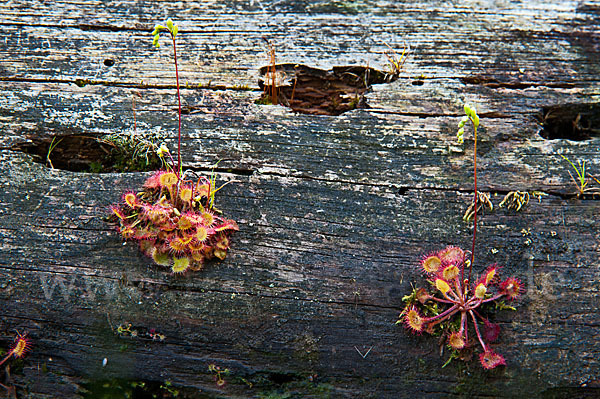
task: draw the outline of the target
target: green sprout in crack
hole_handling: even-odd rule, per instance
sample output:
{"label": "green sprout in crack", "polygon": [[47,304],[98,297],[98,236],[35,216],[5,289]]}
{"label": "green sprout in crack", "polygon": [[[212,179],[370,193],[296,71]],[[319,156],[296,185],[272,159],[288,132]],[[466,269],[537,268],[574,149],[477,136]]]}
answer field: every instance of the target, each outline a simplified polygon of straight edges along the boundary
{"label": "green sprout in crack", "polygon": [[578,167],[570,160],[566,156],[559,154],[564,159],[570,164],[575,171],[577,175],[577,179],[568,171],[570,176],[574,182],[578,190],[577,196],[580,197],[588,193],[593,194],[600,194],[600,188],[595,188],[589,187],[589,183],[593,180],[600,185],[600,181],[594,176],[588,172],[586,172],[586,161],[577,161]]}
{"label": "green sprout in crack", "polygon": [[56,141],[56,137],[57,139],[56,135],[52,140],[49,147],[46,157],[46,160],[49,166],[53,169],[54,169],[54,167],[50,159],[50,156],[52,152],[55,148],[64,138],[64,137]]}
{"label": "green sprout in crack", "polygon": [[389,51],[385,51],[384,54],[387,58],[389,62],[390,72],[391,75],[396,77],[399,76],[403,66],[407,59],[410,52],[410,46],[405,44],[405,45],[400,55],[391,47],[387,43],[383,43],[388,47]]}
{"label": "green sprout in crack", "polygon": [[216,384],[219,387],[223,387],[226,383],[226,382],[222,376],[223,375],[227,375],[231,372],[228,368],[224,369],[221,369],[221,367],[214,364],[210,364],[208,367],[208,371],[212,374],[213,373],[215,374],[214,377]]}

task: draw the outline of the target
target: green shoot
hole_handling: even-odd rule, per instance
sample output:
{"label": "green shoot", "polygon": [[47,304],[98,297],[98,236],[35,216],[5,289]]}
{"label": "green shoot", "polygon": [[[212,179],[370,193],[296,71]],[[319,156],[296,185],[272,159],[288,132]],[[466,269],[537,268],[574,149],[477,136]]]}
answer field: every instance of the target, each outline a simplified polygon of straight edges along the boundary
{"label": "green shoot", "polygon": [[215,168],[217,167],[221,160],[220,160],[214,165],[213,165],[209,181],[210,185],[210,189],[209,208],[210,209],[214,207],[214,197],[217,190],[216,190],[212,188],[216,186],[216,177]]}
{"label": "green shoot", "polygon": [[441,368],[444,368],[450,364],[453,359],[458,358],[458,355],[456,351],[452,351],[451,355],[450,356],[447,361],[443,364]]}
{"label": "green shoot", "polygon": [[571,177],[575,182],[578,186],[581,195],[584,191],[588,183],[585,178],[585,160],[582,162],[578,159],[579,168],[570,160],[566,157],[564,155],[560,154],[562,158],[566,160],[573,168],[576,172],[578,176],[578,181],[572,176],[570,172],[569,173]]}
{"label": "green shoot", "polygon": [[[577,179],[568,171],[569,174],[579,191],[578,196],[581,196],[588,192],[596,193],[600,192],[600,189],[596,188],[592,188],[588,187],[589,182],[590,184],[590,179],[594,180],[596,183],[600,184],[599,180],[588,172],[586,174],[586,170],[585,166],[586,162],[585,159],[583,162],[579,160],[577,161],[578,167],[570,160],[566,156],[558,154],[569,163],[575,171],[577,175]],[[585,177],[589,175],[589,178]]]}
{"label": "green shoot", "polygon": [[506,304],[505,301],[498,301],[500,302],[495,302],[495,305],[496,309],[503,310],[509,310],[516,311],[516,308],[512,306]]}
{"label": "green shoot", "polygon": [[390,64],[391,74],[394,76],[398,76],[407,58],[410,51],[410,46],[405,45],[400,55],[398,55],[396,51],[386,43],[384,43],[388,48],[391,52],[384,52],[384,55],[387,57]]}
{"label": "green shoot", "polygon": [[215,170],[221,160],[220,160],[215,164],[213,165],[211,173],[209,180],[210,188],[210,195],[208,208],[213,210],[218,213],[221,213],[221,211],[214,207],[215,197],[216,192],[217,192],[230,183],[239,182],[238,180],[231,180],[221,185],[220,187],[216,188],[216,175]]}
{"label": "green shoot", "polygon": [[55,148],[63,139],[63,138],[55,142],[56,138],[56,135],[52,140],[49,147],[46,158],[47,163],[49,164],[52,169],[54,169],[54,167],[50,159],[50,156],[52,152]]}

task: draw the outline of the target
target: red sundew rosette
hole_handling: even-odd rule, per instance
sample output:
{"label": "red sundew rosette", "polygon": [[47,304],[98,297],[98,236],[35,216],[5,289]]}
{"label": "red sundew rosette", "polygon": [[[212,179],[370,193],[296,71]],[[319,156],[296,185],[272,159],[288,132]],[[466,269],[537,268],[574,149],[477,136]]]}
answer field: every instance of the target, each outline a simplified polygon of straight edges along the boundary
{"label": "red sundew rosette", "polygon": [[148,178],[144,185],[145,191],[137,194],[131,191],[124,194],[121,206],[110,207],[119,224],[118,229],[124,239],[139,241],[141,251],[153,259],[156,264],[170,267],[173,273],[182,273],[188,270],[200,270],[206,261],[215,257],[224,259],[230,246],[230,236],[240,229],[234,221],[214,214],[208,202],[202,200],[212,194],[209,180],[201,177],[196,185],[190,185],[187,180],[181,180],[175,173],[168,171],[158,171]]}

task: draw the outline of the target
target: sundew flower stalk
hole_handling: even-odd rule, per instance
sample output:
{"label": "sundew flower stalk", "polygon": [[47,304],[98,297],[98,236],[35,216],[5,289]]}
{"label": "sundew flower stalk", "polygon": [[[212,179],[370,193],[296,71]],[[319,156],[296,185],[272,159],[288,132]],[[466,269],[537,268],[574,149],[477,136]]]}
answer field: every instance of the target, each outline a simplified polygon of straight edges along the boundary
{"label": "sundew flower stalk", "polygon": [[221,188],[215,188],[215,178],[208,179],[202,176],[192,179],[185,176],[194,173],[183,172],[181,158],[181,103],[175,38],[178,32],[178,27],[169,18],[164,25],[155,25],[153,43],[158,49],[160,33],[167,32],[172,40],[177,84],[178,112],[178,145],[177,164],[164,144],[156,151],[163,163],[164,169],[156,172],[146,180],[142,192],[130,191],[125,193],[120,204],[110,207],[120,235],[125,239],[137,241],[142,252],[152,258],[157,265],[170,267],[173,273],[182,273],[188,270],[201,270],[207,260],[214,258],[224,259],[230,246],[230,236],[239,228],[234,221],[221,216],[214,206],[214,195]]}
{"label": "sundew flower stalk", "polygon": [[479,124],[479,119],[475,107],[467,103],[464,105],[465,115],[459,123],[459,129],[457,133],[458,140],[462,143],[464,134],[464,127],[469,120],[473,126],[474,143],[473,164],[474,190],[474,198],[473,229],[473,234],[470,265],[468,278],[470,281],[472,266],[474,263],[475,250],[477,230],[477,217],[478,203],[477,174],[477,136]]}
{"label": "sundew flower stalk", "polygon": [[176,45],[176,37],[178,33],[178,25],[175,25],[170,18],[166,22],[166,26],[160,25],[161,24],[156,25],[153,33],[153,44],[156,48],[160,48],[159,38],[161,32],[166,31],[170,36],[172,41],[176,76],[176,83],[178,103],[178,160],[176,173],[180,176],[182,172],[181,153],[181,102],[179,78]]}

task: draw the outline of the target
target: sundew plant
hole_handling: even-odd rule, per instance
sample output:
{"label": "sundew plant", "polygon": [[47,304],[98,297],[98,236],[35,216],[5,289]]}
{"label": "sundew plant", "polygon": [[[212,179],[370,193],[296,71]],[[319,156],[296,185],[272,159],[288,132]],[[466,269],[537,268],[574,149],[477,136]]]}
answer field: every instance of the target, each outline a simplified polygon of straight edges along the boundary
{"label": "sundew plant", "polygon": [[424,256],[420,263],[420,269],[425,275],[432,291],[425,288],[415,288],[412,293],[404,298],[406,306],[400,315],[398,323],[402,323],[410,330],[416,333],[442,334],[452,352],[447,363],[454,358],[468,359],[472,353],[473,347],[478,345],[482,348],[479,356],[480,364],[486,369],[493,369],[506,363],[504,357],[494,351],[491,345],[499,336],[500,326],[489,321],[481,310],[488,306],[504,309],[516,309],[505,302],[515,300],[522,292],[522,283],[513,276],[500,280],[500,268],[496,264],[489,266],[476,280],[471,274],[475,259],[477,224],[477,212],[479,197],[477,189],[477,130],[479,126],[479,118],[474,107],[467,104],[464,108],[466,115],[459,123],[458,140],[462,142],[466,123],[470,121],[474,131],[474,185],[473,218],[474,225],[472,247],[469,253],[458,247],[451,246]]}
{"label": "sundew plant", "polygon": [[177,161],[174,160],[166,146],[162,145],[157,151],[164,168],[156,172],[146,180],[141,191],[128,191],[123,195],[121,203],[111,207],[120,234],[124,239],[137,241],[142,252],[152,258],[156,264],[170,268],[173,273],[183,273],[189,270],[200,270],[208,260],[213,258],[224,259],[230,246],[230,236],[239,229],[235,221],[223,217],[214,205],[216,191],[214,174],[210,179],[203,176],[193,176],[193,172],[183,171],[181,157],[181,100],[179,88],[179,74],[177,61],[176,38],[179,28],[169,18],[164,25],[156,25],[153,32],[154,38],[153,43],[158,49],[160,33],[167,33],[172,41],[177,84],[178,114],[178,138]]}

